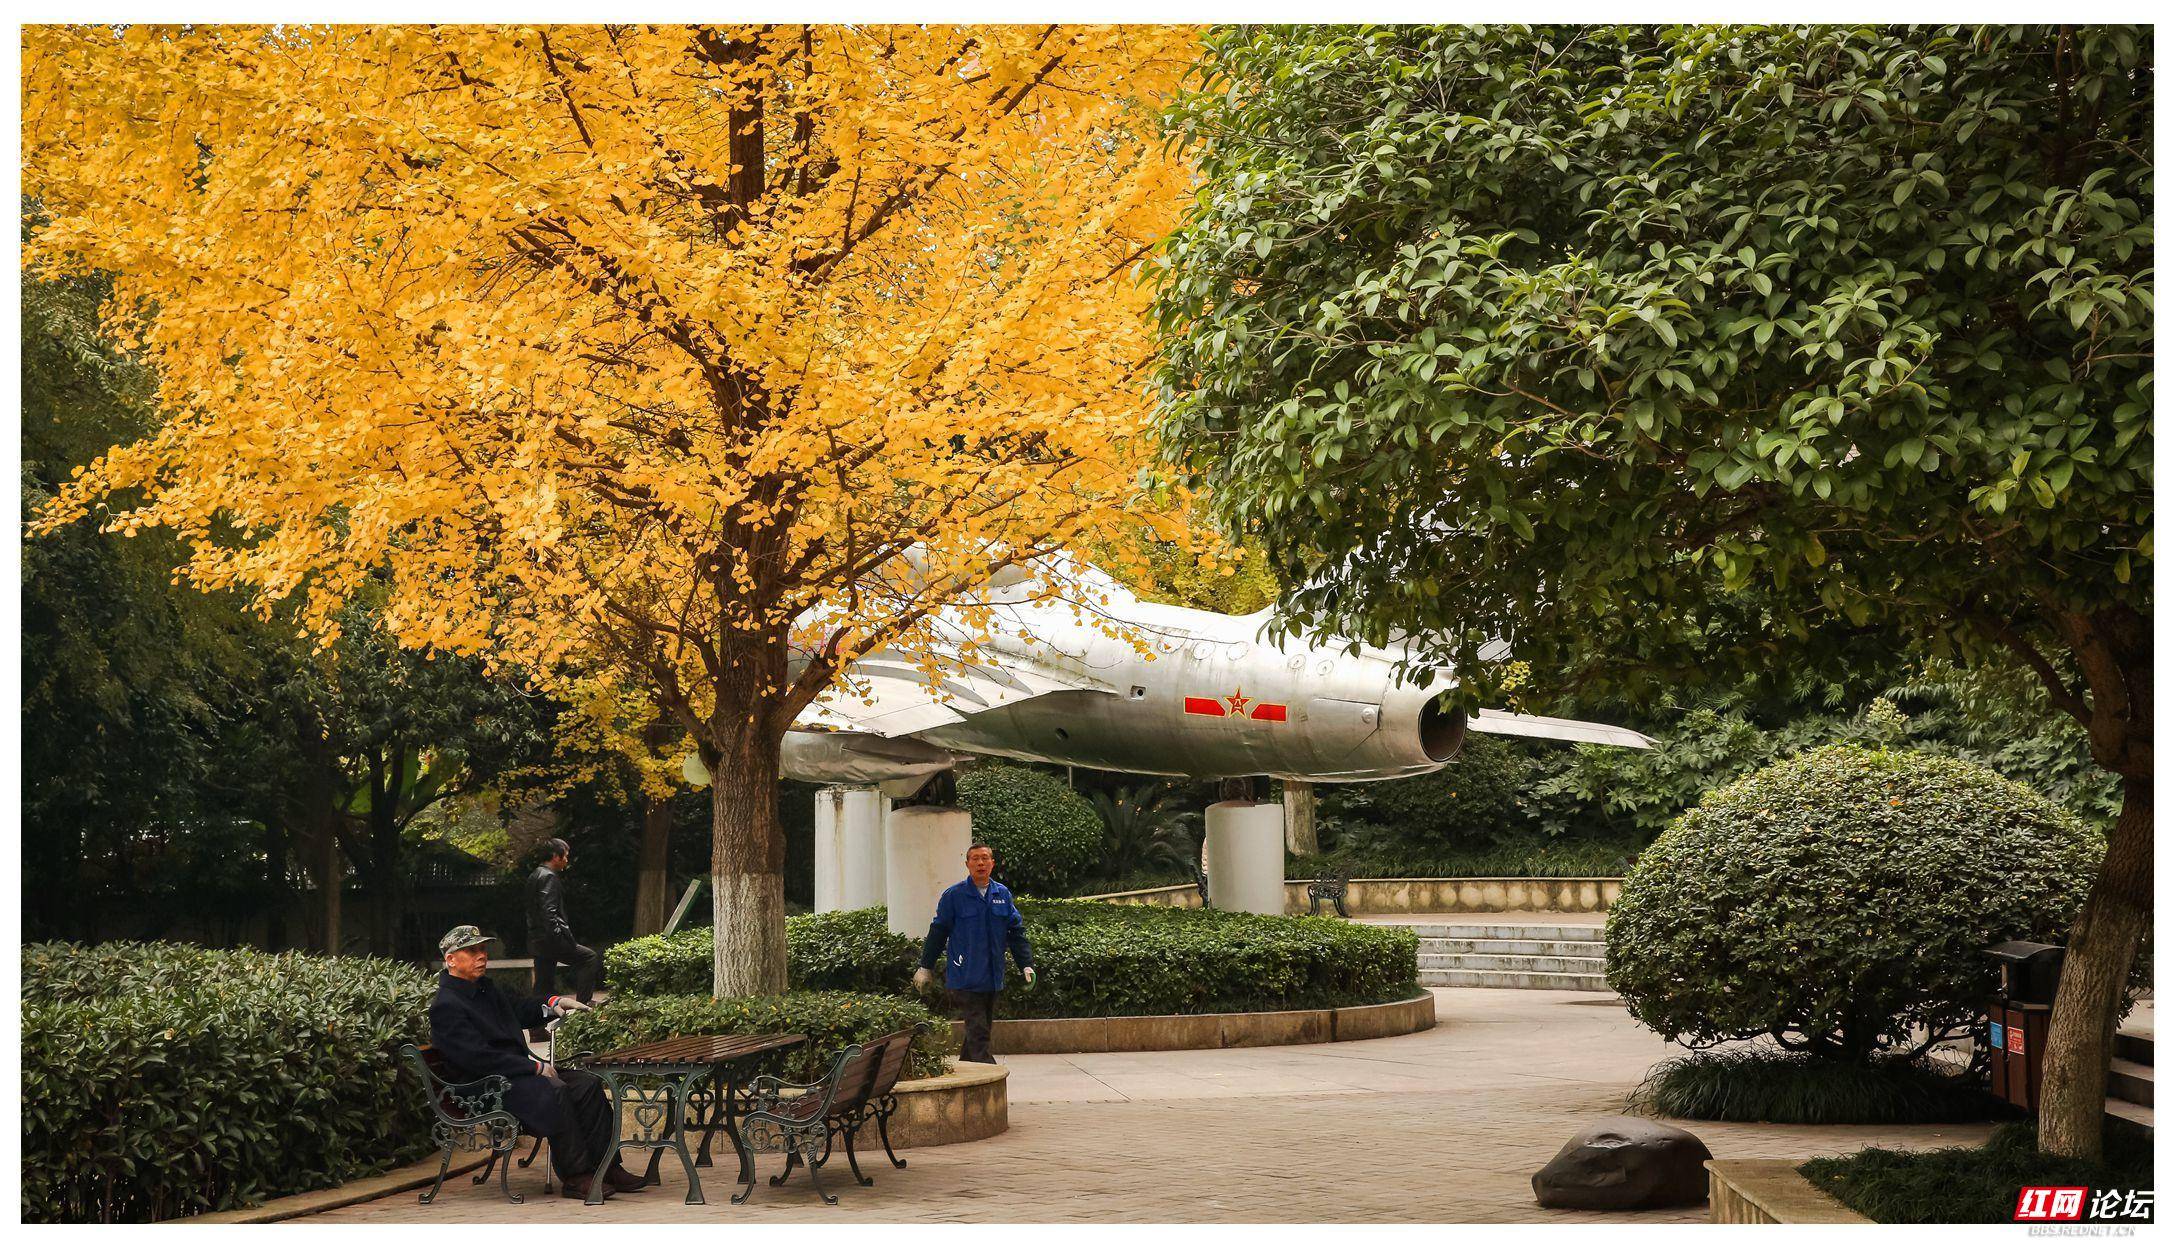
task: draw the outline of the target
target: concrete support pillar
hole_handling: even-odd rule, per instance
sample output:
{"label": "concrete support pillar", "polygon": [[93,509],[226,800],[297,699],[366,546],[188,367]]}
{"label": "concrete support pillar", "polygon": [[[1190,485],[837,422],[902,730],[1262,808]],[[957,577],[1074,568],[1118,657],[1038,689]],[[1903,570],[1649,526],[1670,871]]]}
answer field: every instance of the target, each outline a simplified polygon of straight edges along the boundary
{"label": "concrete support pillar", "polygon": [[815,804],[814,841],[814,909],[819,912],[856,909],[886,904],[885,823],[891,800],[874,787],[830,786],[818,792]]}
{"label": "concrete support pillar", "polygon": [[884,895],[888,927],[894,932],[918,938],[925,935],[936,911],[937,899],[946,888],[966,877],[965,855],[972,842],[970,815],[956,808],[915,806],[891,810],[884,822]]}
{"label": "concrete support pillar", "polygon": [[1284,842],[1287,853],[1297,856],[1319,853],[1319,843],[1316,827],[1316,794],[1312,783],[1285,779],[1281,784],[1284,813]]}
{"label": "concrete support pillar", "polygon": [[1281,804],[1227,801],[1209,805],[1205,814],[1205,851],[1213,867],[1209,872],[1209,905],[1218,909],[1268,914],[1284,914],[1284,812]]}

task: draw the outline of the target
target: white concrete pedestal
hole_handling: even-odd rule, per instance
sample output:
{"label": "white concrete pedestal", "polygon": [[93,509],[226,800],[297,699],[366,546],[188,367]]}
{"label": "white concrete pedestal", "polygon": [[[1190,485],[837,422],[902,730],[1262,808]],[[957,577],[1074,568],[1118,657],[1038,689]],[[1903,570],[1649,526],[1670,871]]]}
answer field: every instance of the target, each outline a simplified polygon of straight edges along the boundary
{"label": "white concrete pedestal", "polygon": [[886,903],[885,820],[891,801],[875,787],[831,786],[820,790],[816,796],[814,830],[814,907],[817,912],[858,909]]}
{"label": "white concrete pedestal", "polygon": [[966,811],[953,808],[916,806],[890,810],[884,825],[884,900],[887,910],[887,926],[894,932],[918,938],[925,936],[936,912],[937,899],[947,887],[966,878],[965,855],[972,842],[971,819]]}
{"label": "white concrete pedestal", "polygon": [[1205,812],[1205,857],[1209,863],[1209,906],[1218,909],[1280,915],[1284,912],[1284,811],[1281,804],[1228,801],[1210,805]]}

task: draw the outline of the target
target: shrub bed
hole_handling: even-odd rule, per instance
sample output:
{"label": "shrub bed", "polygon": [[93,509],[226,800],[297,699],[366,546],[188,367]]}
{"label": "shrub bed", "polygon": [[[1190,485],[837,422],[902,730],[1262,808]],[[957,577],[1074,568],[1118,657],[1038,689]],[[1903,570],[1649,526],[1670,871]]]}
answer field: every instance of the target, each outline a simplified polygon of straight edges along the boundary
{"label": "shrub bed", "polygon": [[[1326,918],[1269,916],[1067,900],[1027,901],[1020,905],[1037,958],[1038,984],[1030,991],[1015,983],[999,1002],[1001,1017],[1060,1017],[1265,1011],[1377,1004],[1417,993],[1417,935],[1407,928],[1353,924]],[[907,993],[920,942],[888,931],[880,908],[788,918],[789,969],[795,988]],[[607,980],[621,993],[701,993],[711,981],[711,936],[705,928],[664,938],[650,937],[612,947],[605,954]]]}
{"label": "shrub bed", "polygon": [[428,1151],[427,1110],[397,1055],[401,1043],[425,1039],[433,980],[419,969],[385,960],[204,949],[185,945],[125,942],[89,947],[59,944],[26,945],[22,953],[23,1218],[43,1222],[153,1221],[255,1205],[273,1197],[338,1185],[416,1159]]}
{"label": "shrub bed", "polygon": [[[897,994],[905,988],[917,964],[920,941],[889,932],[883,908],[790,916],[786,919],[790,984],[798,990]],[[632,995],[705,994],[712,984],[713,936],[710,928],[689,928],[667,936],[644,936],[606,948],[603,959],[605,981],[617,993]]]}
{"label": "shrub bed", "polygon": [[846,1045],[863,1042],[925,1022],[932,1025],[919,1039],[903,1078],[920,1078],[942,1073],[951,1035],[940,1018],[916,1002],[897,995],[827,992],[795,992],[776,997],[715,998],[702,994],[640,996],[618,995],[596,1010],[571,1016],[562,1026],[559,1037],[562,1052],[601,1051],[625,1045],[680,1036],[735,1033],[798,1033],[807,1036],[809,1043],[786,1054],[779,1072],[792,1079],[813,1079],[826,1072],[821,1067]]}
{"label": "shrub bed", "polygon": [[1660,1116],[1716,1121],[1804,1124],[1857,1124],[1975,1122],[2016,1116],[2018,1110],[1993,1096],[1976,1075],[1943,1073],[1920,1062],[1896,1059],[1860,1063],[1836,1061],[1761,1047],[1721,1052],[1697,1052],[1655,1066],[1631,1098],[1633,1109]]}
{"label": "shrub bed", "polygon": [[[2020,1188],[2029,1185],[2081,1186],[2089,1189],[2084,1220],[2092,1220],[2093,1197],[2106,1190],[2150,1191],[2155,1184],[2149,1135],[2141,1140],[2111,1132],[2105,1161],[2089,1161],[2038,1152],[2031,1122],[2005,1125],[1982,1147],[1910,1152],[1873,1148],[1845,1156],[1816,1158],[1799,1166],[1800,1174],[1859,1213],[1879,1223],[2012,1223]],[[2149,1215],[2106,1220],[2147,1221]]]}

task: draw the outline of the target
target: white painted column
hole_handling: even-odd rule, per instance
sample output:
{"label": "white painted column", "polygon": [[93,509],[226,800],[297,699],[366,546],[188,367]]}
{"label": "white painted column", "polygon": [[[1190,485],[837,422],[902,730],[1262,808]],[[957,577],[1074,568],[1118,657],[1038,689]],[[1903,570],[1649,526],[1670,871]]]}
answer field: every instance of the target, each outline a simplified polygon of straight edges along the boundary
{"label": "white painted column", "polygon": [[875,787],[830,786],[819,791],[815,801],[814,874],[814,909],[819,912],[857,909],[885,904],[885,820],[891,800]]}
{"label": "white painted column", "polygon": [[1284,914],[1284,812],[1281,804],[1227,801],[1210,805],[1205,812],[1205,856],[1213,865],[1209,873],[1209,904],[1217,909],[1269,914]]}
{"label": "white painted column", "polygon": [[925,936],[936,911],[937,899],[947,887],[966,878],[965,855],[972,842],[970,815],[964,810],[945,807],[912,806],[891,810],[884,822],[884,903],[887,909],[887,924],[891,931],[917,938]]}

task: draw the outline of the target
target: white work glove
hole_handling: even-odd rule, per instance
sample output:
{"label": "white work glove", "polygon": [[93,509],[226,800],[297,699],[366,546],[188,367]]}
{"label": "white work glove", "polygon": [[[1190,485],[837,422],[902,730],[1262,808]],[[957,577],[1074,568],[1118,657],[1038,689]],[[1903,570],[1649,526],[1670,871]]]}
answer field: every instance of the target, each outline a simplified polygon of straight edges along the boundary
{"label": "white work glove", "polygon": [[1029,988],[1033,987],[1036,981],[1036,974],[1034,966],[1026,966],[1021,968],[1022,973],[1025,983]]}
{"label": "white work glove", "polygon": [[933,973],[928,967],[918,967],[913,974],[912,981],[914,988],[918,991],[926,990],[933,980]]}
{"label": "white work glove", "polygon": [[559,1018],[564,1018],[571,1014],[589,1011],[592,1007],[572,997],[562,996],[553,996],[547,1003],[548,1008]]}

